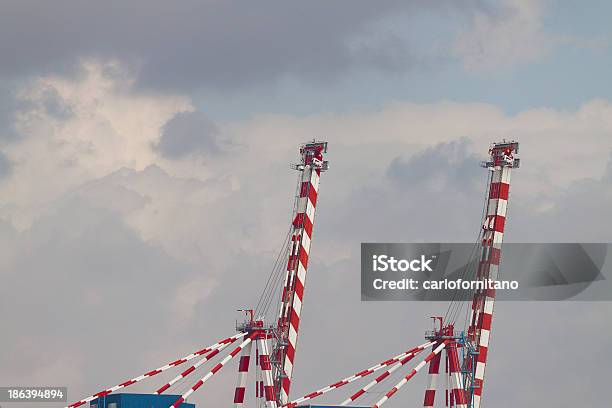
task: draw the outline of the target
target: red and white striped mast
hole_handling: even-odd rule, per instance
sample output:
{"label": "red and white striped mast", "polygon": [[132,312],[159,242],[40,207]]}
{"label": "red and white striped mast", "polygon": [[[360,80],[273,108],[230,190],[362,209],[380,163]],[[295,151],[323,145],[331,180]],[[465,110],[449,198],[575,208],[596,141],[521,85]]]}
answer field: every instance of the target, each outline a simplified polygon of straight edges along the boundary
{"label": "red and white striped mast", "polygon": [[306,278],[314,224],[320,175],[328,168],[328,162],[324,160],[324,155],[327,151],[327,142],[313,141],[300,146],[300,162],[292,167],[299,172],[296,202],[292,218],[291,237],[287,258],[287,266],[277,324],[277,342],[273,350],[274,365],[273,372],[275,390],[278,400],[281,404],[287,402],[293,373]]}
{"label": "red and white striped mast", "polygon": [[[519,168],[520,161],[515,156],[520,148],[517,141],[505,142],[494,143],[489,150],[490,160],[482,164],[491,171],[487,208],[482,228],[481,253],[477,274],[478,279],[497,281],[498,275],[502,245],[504,234],[512,168]],[[476,351],[476,356],[475,368],[472,360],[465,362],[473,375],[466,378],[466,390],[473,390],[468,396],[472,407],[479,408],[481,401],[484,384],[484,377],[490,338],[495,296],[495,289],[477,290],[473,297],[472,308],[467,337]]]}
{"label": "red and white striped mast", "polygon": [[[457,333],[454,329],[454,321],[445,322],[439,316],[440,328],[425,336],[432,341],[448,341],[445,348],[446,376],[450,383],[450,390],[446,390],[446,405],[451,407],[468,408],[480,408],[484,384],[484,378],[490,338],[495,296],[495,288],[477,289],[472,299],[468,330],[466,335]],[[514,141],[508,142],[493,143],[489,150],[490,160],[481,164],[491,171],[485,212],[480,239],[480,251],[475,279],[483,281],[497,281],[498,275],[509,195],[511,170],[519,167],[520,160],[514,156],[518,153],[519,143]],[[429,368],[430,382],[425,394],[423,407],[433,407],[436,393],[436,382],[439,372],[439,361],[432,361]],[[463,359],[459,358],[458,348],[463,348]]]}

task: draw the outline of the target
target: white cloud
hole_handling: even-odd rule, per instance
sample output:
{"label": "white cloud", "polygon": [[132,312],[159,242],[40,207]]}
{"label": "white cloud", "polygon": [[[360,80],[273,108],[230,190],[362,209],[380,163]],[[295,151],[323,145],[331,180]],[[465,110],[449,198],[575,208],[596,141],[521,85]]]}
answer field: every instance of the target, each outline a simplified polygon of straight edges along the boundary
{"label": "white cloud", "polygon": [[[23,138],[18,142],[6,146],[6,154],[13,163],[13,177],[3,183],[2,190],[15,205],[15,211],[7,215],[13,223],[21,227],[27,226],[40,209],[69,189],[91,179],[103,176],[124,166],[137,169],[141,169],[155,161],[156,157],[150,146],[159,136],[159,128],[177,112],[193,109],[189,99],[183,96],[132,93],[133,77],[116,61],[104,63],[85,61],[80,68],[80,74],[76,80],[55,76],[39,77],[19,92],[19,98],[28,104],[18,113],[15,126]],[[64,114],[59,116],[48,109],[50,99],[55,105],[63,107]]]}

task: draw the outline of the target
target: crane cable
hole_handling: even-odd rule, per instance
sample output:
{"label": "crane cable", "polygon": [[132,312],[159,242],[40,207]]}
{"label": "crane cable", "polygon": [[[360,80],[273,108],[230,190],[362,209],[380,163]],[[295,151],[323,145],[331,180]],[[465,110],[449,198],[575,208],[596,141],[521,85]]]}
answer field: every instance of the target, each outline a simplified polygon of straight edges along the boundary
{"label": "crane cable", "polygon": [[255,311],[256,316],[268,317],[269,309],[277,293],[280,298],[281,289],[279,292],[278,288],[282,283],[284,278],[283,274],[288,255],[289,248],[291,244],[291,236],[293,228],[292,222],[297,210],[299,194],[300,182],[302,174],[298,172],[298,182],[294,194],[294,202],[291,214],[290,225],[282,245],[266,283],[258,301]]}
{"label": "crane cable", "polygon": [[[453,293],[453,297],[450,302],[443,320],[449,323],[454,324],[470,296],[474,295],[475,290],[465,291],[458,289]],[[468,260],[459,275],[459,278],[463,280],[467,279],[472,279],[476,276],[478,265],[479,255],[477,251],[482,241],[484,230],[480,226],[477,238],[470,253]],[[488,200],[490,192],[490,186],[492,179],[492,172],[489,172],[486,185],[481,215],[481,220],[484,220],[488,207]],[[466,316],[464,328],[467,324],[467,314],[469,314],[469,308],[466,308]]]}

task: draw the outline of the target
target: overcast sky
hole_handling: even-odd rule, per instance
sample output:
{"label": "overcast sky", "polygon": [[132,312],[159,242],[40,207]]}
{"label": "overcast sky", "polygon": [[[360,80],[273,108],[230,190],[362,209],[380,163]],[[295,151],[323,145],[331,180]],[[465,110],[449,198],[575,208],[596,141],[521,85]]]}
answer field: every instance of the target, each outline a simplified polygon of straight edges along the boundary
{"label": "overcast sky", "polygon": [[[473,241],[478,232],[487,171],[478,167],[491,142],[512,138],[520,141],[522,166],[513,175],[506,240],[518,242],[612,242],[612,81],[612,33],[609,2],[531,1],[524,0],[275,2],[163,1],[4,1],[0,2],[0,310],[0,385],[67,385],[71,401],[154,368],[234,333],[235,310],[255,305],[288,228],[296,175],[288,166],[298,159],[298,144],[314,138],[329,141],[330,170],[322,176],[293,392],[295,398],[423,342],[431,315],[445,314],[445,303],[360,303],[359,254],[360,242]],[[483,402],[497,408],[524,406],[604,406],[610,379],[605,355],[612,341],[612,303],[498,303]],[[236,369],[232,364],[191,398],[202,406],[226,406],[231,403]],[[390,408],[422,403],[424,379],[418,377],[387,403]],[[326,401],[342,401],[348,392],[340,392]]]}

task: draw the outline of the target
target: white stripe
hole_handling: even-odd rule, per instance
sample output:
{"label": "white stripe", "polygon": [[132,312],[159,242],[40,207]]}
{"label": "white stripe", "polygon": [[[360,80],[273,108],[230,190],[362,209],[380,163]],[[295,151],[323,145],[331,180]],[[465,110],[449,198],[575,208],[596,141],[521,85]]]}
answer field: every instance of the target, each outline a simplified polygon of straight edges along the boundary
{"label": "white stripe", "polygon": [[302,235],[302,239],[301,244],[306,253],[308,254],[310,249],[311,244],[311,240],[307,233],[304,230],[304,233]]}
{"label": "white stripe", "polygon": [[297,273],[299,281],[303,283],[305,282],[306,273],[306,269],[304,267],[301,262],[298,262],[298,266]]}
{"label": "white stripe", "polygon": [[316,171],[312,171],[311,174],[310,182],[315,191],[318,192],[320,177],[317,173]]}
{"label": "white stripe", "polygon": [[289,341],[291,345],[295,346],[297,338],[297,333],[294,328],[292,324],[291,323],[289,330]]}
{"label": "white stripe", "polygon": [[288,400],[288,396],[283,387],[281,390],[280,400],[281,398],[280,404],[284,403]]}
{"label": "white stripe", "polygon": [[510,184],[511,174],[511,168],[507,167],[504,167],[502,171],[500,173],[500,181],[507,184]]}
{"label": "white stripe", "polygon": [[293,365],[291,361],[288,356],[286,356],[285,361],[284,367],[285,369],[285,373],[289,379],[291,377],[293,367]]}
{"label": "white stripe", "polygon": [[489,330],[485,329],[481,329],[480,337],[479,346],[482,346],[487,347],[489,342],[489,334],[490,336]]}
{"label": "white stripe", "polygon": [[484,313],[487,313],[491,315],[493,314],[494,300],[495,299],[488,296],[485,298],[484,307]]}
{"label": "white stripe", "polygon": [[493,235],[493,244],[501,244],[503,240],[503,233],[501,232],[496,231],[492,231]]}
{"label": "white stripe", "polygon": [[484,378],[485,364],[481,362],[477,362],[475,373],[475,377],[478,379],[482,379]]}
{"label": "white stripe", "polygon": [[502,178],[502,173],[501,169],[503,169],[499,166],[496,166],[493,172],[493,174],[491,180],[492,183],[497,183],[501,182]]}
{"label": "white stripe", "polygon": [[[294,297],[293,308],[298,317],[300,316],[301,312],[302,303],[299,298],[299,296],[295,295]],[[291,328],[290,329],[291,331]]]}
{"label": "white stripe", "polygon": [[501,199],[497,199],[497,215],[500,215],[505,217],[507,208],[507,200],[503,199],[499,198]]}
{"label": "white stripe", "polygon": [[308,203],[306,209],[306,214],[308,217],[311,223],[314,223],[315,207],[310,200],[311,199],[308,199]]}

